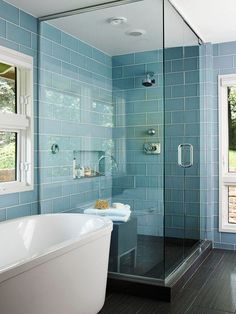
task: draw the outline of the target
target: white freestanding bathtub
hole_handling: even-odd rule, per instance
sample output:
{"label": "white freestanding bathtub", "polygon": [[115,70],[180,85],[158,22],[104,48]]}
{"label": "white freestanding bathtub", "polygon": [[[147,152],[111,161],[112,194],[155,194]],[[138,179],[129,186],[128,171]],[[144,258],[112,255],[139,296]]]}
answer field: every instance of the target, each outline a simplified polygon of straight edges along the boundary
{"label": "white freestanding bathtub", "polygon": [[107,274],[110,240],[112,228],[112,223],[109,219],[80,214],[54,214],[48,215],[31,216],[0,223],[0,314],[93,314],[98,313],[104,304]]}

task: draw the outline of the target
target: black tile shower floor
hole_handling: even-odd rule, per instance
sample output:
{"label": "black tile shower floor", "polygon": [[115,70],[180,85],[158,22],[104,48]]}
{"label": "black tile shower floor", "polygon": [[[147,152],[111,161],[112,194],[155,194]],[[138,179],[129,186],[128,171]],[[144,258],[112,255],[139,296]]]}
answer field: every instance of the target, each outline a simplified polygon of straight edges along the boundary
{"label": "black tile shower floor", "polygon": [[236,313],[236,252],[221,250],[213,250],[198,270],[187,283],[179,292],[171,303],[167,303],[159,301],[124,294],[112,293],[107,295],[105,305],[99,314],[124,314],[176,314],[182,314],[186,313],[191,314],[213,314]]}
{"label": "black tile shower floor", "polygon": [[[166,238],[154,236],[138,235],[137,246],[137,257],[136,264],[134,267],[133,257],[133,253],[128,254],[121,258],[120,268],[120,272],[124,274],[138,275],[143,276],[160,279],[164,278],[164,273],[169,273],[183,260],[184,256],[188,256],[191,251],[194,247],[194,243],[195,244],[199,242],[195,240],[186,240],[175,238]],[[110,258],[109,271],[115,271],[116,273],[116,269],[113,265],[112,261]]]}

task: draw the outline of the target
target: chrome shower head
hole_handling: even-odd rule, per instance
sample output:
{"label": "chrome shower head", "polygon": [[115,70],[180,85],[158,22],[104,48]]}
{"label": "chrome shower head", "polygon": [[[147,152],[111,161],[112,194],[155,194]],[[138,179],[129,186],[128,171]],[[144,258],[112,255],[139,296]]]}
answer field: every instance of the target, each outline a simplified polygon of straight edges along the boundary
{"label": "chrome shower head", "polygon": [[142,82],[142,85],[146,87],[150,87],[154,85],[155,84],[154,73],[152,72],[148,73],[147,73],[145,78]]}

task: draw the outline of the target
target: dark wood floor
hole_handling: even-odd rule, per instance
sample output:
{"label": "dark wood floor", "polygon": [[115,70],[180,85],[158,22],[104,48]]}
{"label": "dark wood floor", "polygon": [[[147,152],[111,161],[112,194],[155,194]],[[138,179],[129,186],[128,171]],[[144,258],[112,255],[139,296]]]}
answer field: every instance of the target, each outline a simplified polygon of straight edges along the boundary
{"label": "dark wood floor", "polygon": [[112,293],[108,293],[105,304],[100,314],[114,314],[118,313],[133,314],[137,313],[138,314],[165,314],[172,313],[176,314],[180,313],[197,314],[205,314],[236,313],[236,252],[220,250],[213,250],[195,274],[179,292],[172,303],[168,303],[122,294]]}

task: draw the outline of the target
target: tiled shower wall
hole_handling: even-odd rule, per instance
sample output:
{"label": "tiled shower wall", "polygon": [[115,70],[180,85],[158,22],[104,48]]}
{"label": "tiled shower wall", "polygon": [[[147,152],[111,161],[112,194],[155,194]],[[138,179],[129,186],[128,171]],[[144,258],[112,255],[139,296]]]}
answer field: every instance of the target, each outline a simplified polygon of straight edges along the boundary
{"label": "tiled shower wall", "polygon": [[[123,55],[112,57],[113,73],[113,102],[115,111],[113,136],[115,149],[115,157],[118,162],[119,172],[119,176],[113,178],[113,187],[112,191],[113,201],[117,201],[129,204],[138,220],[138,233],[148,235],[163,235],[163,129],[163,66],[162,51],[154,51],[127,54]],[[144,153],[143,145],[148,142],[155,143],[161,142],[161,154],[155,155],[148,155]],[[148,72],[155,72],[156,84],[149,88],[142,86],[142,81]],[[154,136],[150,136],[147,132],[152,128],[157,132]]]}
{"label": "tiled shower wall", "polygon": [[[113,179],[113,199],[129,203],[138,219],[138,230],[140,234],[157,235],[163,235],[163,173],[164,169],[163,162],[163,98],[162,51],[160,50],[113,57],[113,99],[115,111],[115,126],[113,135],[117,160],[119,160],[119,167],[123,172],[123,176]],[[198,46],[165,49],[165,99],[165,173],[166,177],[165,184],[165,210],[166,236],[179,237],[198,238],[200,221],[200,168],[199,164],[200,156],[200,131],[199,126],[200,112],[199,83],[199,50]],[[177,149],[179,144],[188,142],[194,146],[194,166],[185,171],[177,165]],[[161,155],[146,155],[143,150],[144,143],[149,142],[161,142]],[[148,88],[142,86],[142,81],[147,72],[155,72],[156,84]],[[155,136],[150,136],[146,133],[151,127],[157,131]]]}
{"label": "tiled shower wall", "polygon": [[[35,148],[37,144],[37,135],[36,137],[37,129],[37,52],[38,48],[37,45],[38,23],[37,19],[13,6],[1,0],[0,1],[0,45],[23,53],[32,56],[34,59],[34,107],[35,121],[34,125],[35,131]],[[35,183],[33,191],[3,195],[0,196],[0,221],[38,213],[38,186],[37,163],[37,159],[36,148],[35,150],[35,158],[34,162],[35,168],[35,172],[34,177]]]}
{"label": "tiled shower wall", "polygon": [[[165,212],[166,236],[177,237],[194,238],[198,239],[200,235],[200,124],[200,101],[199,92],[200,88],[199,65],[199,46],[193,46],[170,48],[166,49],[165,54]],[[189,168],[182,168],[177,164],[178,154],[178,145],[182,143],[190,143],[193,147],[193,166]],[[189,163],[189,150],[183,158]]]}
{"label": "tiled shower wall", "polygon": [[[87,178],[72,180],[72,163],[75,150],[78,163],[83,167],[87,166],[98,169],[98,157],[105,153],[111,154],[112,146],[113,107],[112,100],[112,76],[111,57],[77,39],[66,34],[44,22],[41,26],[40,33],[40,52],[39,119],[39,156],[40,194],[40,213],[51,213],[78,210],[92,203],[100,197],[111,198],[111,177]],[[52,154],[51,149],[52,144],[58,144],[60,153]],[[79,159],[82,155],[86,156],[83,160]]]}

